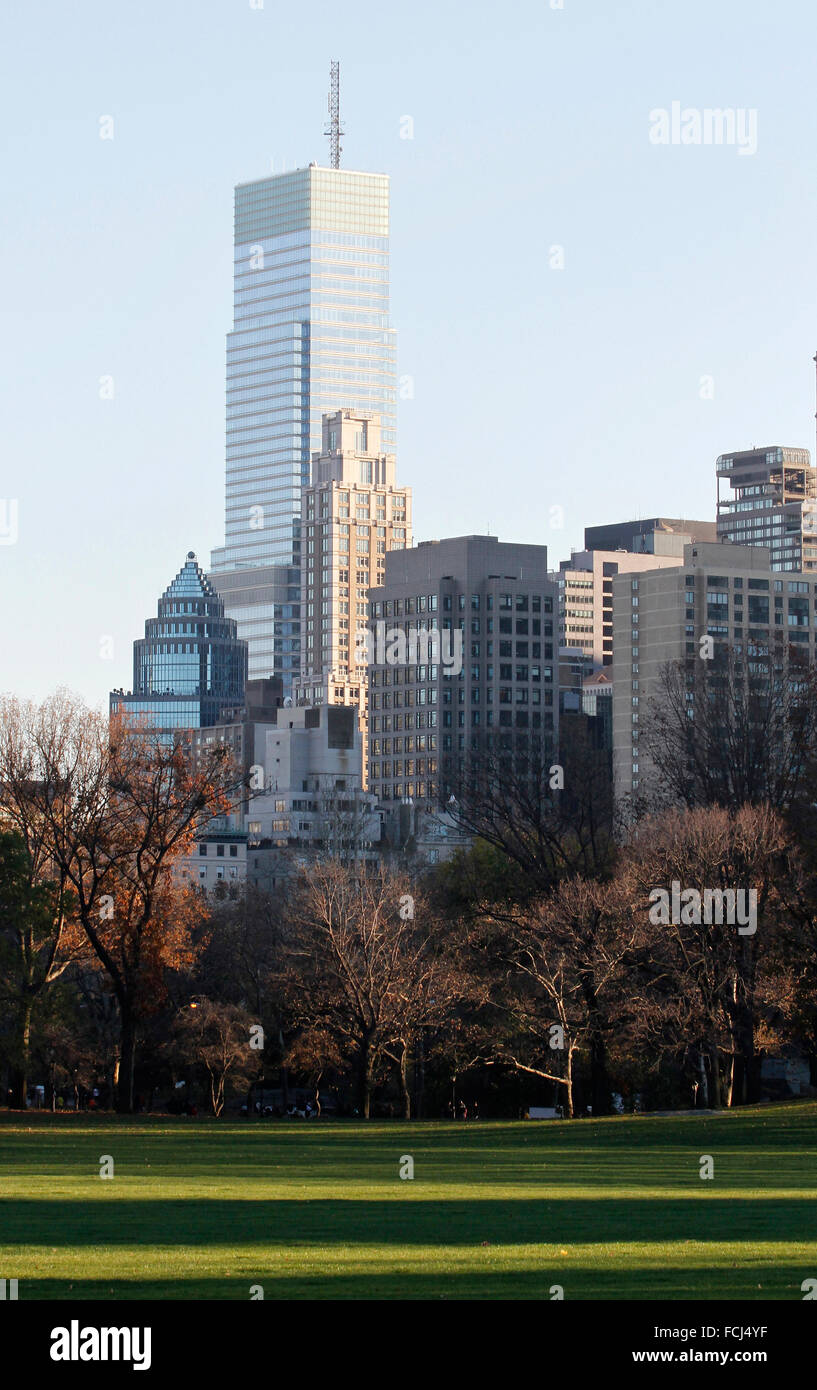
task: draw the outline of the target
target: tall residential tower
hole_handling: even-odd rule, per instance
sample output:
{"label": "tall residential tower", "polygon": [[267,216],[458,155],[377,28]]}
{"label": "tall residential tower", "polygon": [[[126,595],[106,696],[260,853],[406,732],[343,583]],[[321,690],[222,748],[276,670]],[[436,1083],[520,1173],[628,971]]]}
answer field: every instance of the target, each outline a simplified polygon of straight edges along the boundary
{"label": "tall residential tower", "polygon": [[[717,460],[717,538],[742,546],[768,547],[773,571],[817,571],[817,470],[811,464],[808,449],[776,446],[766,446],[719,456]],[[721,481],[728,484],[729,492],[724,496],[721,490]]]}

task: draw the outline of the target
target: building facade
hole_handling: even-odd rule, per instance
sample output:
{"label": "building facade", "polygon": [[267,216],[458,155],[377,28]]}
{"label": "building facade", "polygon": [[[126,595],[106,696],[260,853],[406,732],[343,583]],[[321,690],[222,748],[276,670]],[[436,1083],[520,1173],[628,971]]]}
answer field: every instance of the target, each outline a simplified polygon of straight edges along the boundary
{"label": "building facade", "polygon": [[661,671],[669,663],[700,657],[702,636],[728,645],[741,661],[768,650],[781,640],[813,662],[817,629],[817,576],[795,574],[783,577],[771,567],[769,549],[705,543],[686,546],[682,562],[677,568],[621,575],[614,580],[613,744],[614,786],[618,799],[649,788],[653,770],[640,744],[652,697],[660,690]]}
{"label": "building facade", "polygon": [[287,850],[292,854],[325,853],[357,858],[370,856],[380,839],[381,822],[375,801],[362,788],[362,741],[355,708],[323,705],[311,707],[284,707],[278,711],[275,725],[266,729],[262,776],[251,796],[246,817],[250,882],[262,887],[270,875],[281,877]]}
{"label": "building facade", "polygon": [[719,538],[737,545],[768,547],[772,570],[794,572],[817,570],[817,469],[812,468],[808,449],[772,446],[719,456],[716,463],[717,483],[717,532]]}
{"label": "building facade", "polygon": [[224,712],[244,702],[248,660],[247,643],[238,637],[236,621],[225,616],[223,602],[198,564],[194,552],[190,551],[184,565],[158,601],[157,616],[145,621],[145,636],[134,642],[132,691],[117,690],[110,694],[110,712],[142,726],[147,731],[160,732],[170,738],[174,730],[197,729],[220,722]]}
{"label": "building facade", "polygon": [[382,420],[383,447],[395,450],[395,336],[389,319],[389,183],[387,175],[312,166],[239,185],[235,191],[234,270],[234,323],[227,341],[227,422],[225,544],[212,553],[212,576],[249,646],[249,675],[255,678],[281,673],[287,692],[300,668],[298,594],[301,551],[301,490],[308,482],[311,455],[322,448],[322,414],[343,407],[376,413]]}
{"label": "building facade", "polygon": [[613,664],[613,577],[620,572],[638,572],[677,565],[683,552],[683,544],[689,539],[675,536],[676,554],[663,554],[648,550],[636,553],[617,550],[590,549],[572,552],[570,560],[562,561],[558,571],[551,575],[558,589],[558,627],[560,648],[581,654],[585,667],[582,678]]}
{"label": "building facade", "polygon": [[554,656],[554,586],[547,573],[547,550],[545,546],[505,544],[490,536],[471,536],[421,543],[411,550],[387,554],[383,586],[372,589],[370,610],[369,713],[369,787],[389,815],[398,816],[400,805],[410,802],[424,811],[435,812],[467,755],[517,735],[532,734],[545,746],[555,748],[558,735],[557,679]]}
{"label": "building facade", "polygon": [[313,458],[311,484],[304,490],[302,502],[301,625],[301,672],[294,691],[296,704],[352,704],[358,708],[364,751],[364,786],[366,782],[366,728],[367,702],[366,666],[359,661],[358,633],[367,631],[369,590],[384,583],[386,553],[412,546],[411,490],[397,487],[394,455],[382,452],[379,416],[366,412],[343,410],[323,416],[323,450]]}

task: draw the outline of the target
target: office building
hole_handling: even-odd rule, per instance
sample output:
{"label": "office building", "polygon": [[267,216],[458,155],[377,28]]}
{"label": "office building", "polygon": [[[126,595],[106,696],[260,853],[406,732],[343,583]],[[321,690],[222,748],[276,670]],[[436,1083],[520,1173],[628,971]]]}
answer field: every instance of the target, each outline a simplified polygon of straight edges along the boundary
{"label": "office building", "polygon": [[252,678],[281,674],[287,694],[300,669],[299,597],[301,548],[301,490],[309,481],[310,458],[322,448],[322,414],[342,408],[375,413],[382,421],[382,446],[395,451],[395,336],[389,321],[389,183],[387,175],[311,166],[241,184],[235,190],[234,271],[234,323],[227,341],[227,423],[225,544],[213,552],[211,576],[249,646],[249,673]]}
{"label": "office building", "polygon": [[796,572],[817,570],[817,469],[812,468],[808,449],[771,446],[719,456],[716,463],[717,483],[717,537],[737,545],[763,546],[769,549],[772,570]]}
{"label": "office building", "polygon": [[283,707],[277,711],[275,725],[266,729],[262,781],[250,799],[247,815],[249,881],[262,888],[271,875],[282,876],[286,859],[282,851],[323,853],[355,857],[371,857],[380,838],[381,822],[375,800],[362,789],[362,741],[355,707],[315,706]]}
{"label": "office building", "polygon": [[436,811],[469,754],[488,748],[501,750],[531,736],[542,750],[555,749],[558,735],[558,706],[553,633],[555,588],[547,573],[547,549],[543,546],[501,543],[493,536],[469,536],[421,543],[411,550],[387,553],[384,583],[371,591],[370,611],[369,712],[369,787],[392,818],[398,817],[401,804],[411,802],[424,811]]}
{"label": "office building", "polygon": [[221,722],[224,711],[243,704],[247,675],[247,643],[238,637],[236,621],[225,616],[223,603],[190,550],[180,571],[158,600],[157,617],[145,620],[145,636],[134,642],[132,691],[114,690],[110,696],[110,712],[171,738],[174,730],[198,729]]}

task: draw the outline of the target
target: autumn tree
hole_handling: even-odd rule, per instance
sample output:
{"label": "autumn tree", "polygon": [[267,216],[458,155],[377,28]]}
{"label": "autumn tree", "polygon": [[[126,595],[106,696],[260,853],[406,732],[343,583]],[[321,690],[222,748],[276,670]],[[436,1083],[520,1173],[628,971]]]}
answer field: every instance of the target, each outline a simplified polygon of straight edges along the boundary
{"label": "autumn tree", "polygon": [[131,1112],[138,1028],[142,1018],[155,1006],[165,966],[182,964],[191,950],[192,930],[202,911],[199,893],[183,885],[173,872],[181,856],[190,849],[197,831],[228,808],[242,781],[222,744],[203,751],[194,763],[183,734],[168,740],[86,709],[79,700],[62,691],[40,706],[9,699],[0,702],[0,809],[24,837],[32,825],[41,826],[46,848],[65,886],[73,895],[77,917],[93,950],[109,975],[119,1005],[121,1036],[116,1108]]}

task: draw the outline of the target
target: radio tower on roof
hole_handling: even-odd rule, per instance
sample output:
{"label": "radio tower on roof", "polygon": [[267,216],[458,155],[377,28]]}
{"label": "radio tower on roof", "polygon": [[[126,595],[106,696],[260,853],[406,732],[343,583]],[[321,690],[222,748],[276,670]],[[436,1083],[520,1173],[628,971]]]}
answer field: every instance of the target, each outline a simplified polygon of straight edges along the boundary
{"label": "radio tower on roof", "polygon": [[339,101],[339,62],[332,60],[330,70],[330,86],[328,104],[330,120],[324,133],[329,137],[330,151],[330,167],[337,169],[340,165],[340,156],[341,152],[340,137],[344,133],[340,124]]}

